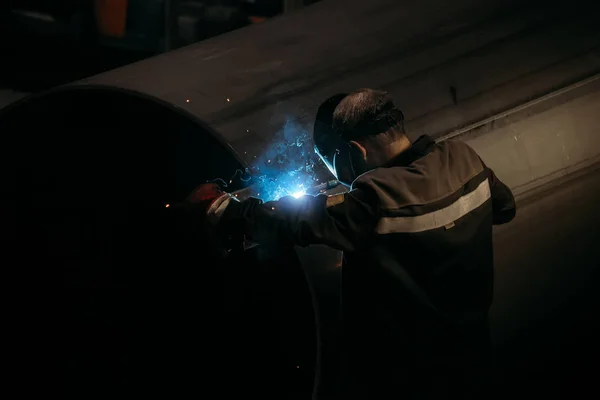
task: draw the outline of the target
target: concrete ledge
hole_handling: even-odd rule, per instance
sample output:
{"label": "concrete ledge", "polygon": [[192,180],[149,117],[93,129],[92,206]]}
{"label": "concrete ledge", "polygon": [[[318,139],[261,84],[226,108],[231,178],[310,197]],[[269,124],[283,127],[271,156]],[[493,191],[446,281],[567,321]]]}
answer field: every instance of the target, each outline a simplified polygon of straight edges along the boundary
{"label": "concrete ledge", "polygon": [[504,182],[512,188],[517,196],[525,196],[533,190],[578,171],[588,168],[600,162],[600,136],[598,132],[600,125],[600,74],[577,83],[465,128],[442,137],[437,140],[461,139],[473,147]]}
{"label": "concrete ledge", "polygon": [[593,159],[564,170],[558,171],[543,179],[533,182],[528,185],[518,188],[513,189],[517,203],[523,204],[527,202],[533,201],[554,188],[588,175],[600,169],[600,156]]}
{"label": "concrete ledge", "polygon": [[511,108],[505,110],[482,120],[478,121],[459,129],[454,130],[439,136],[429,134],[436,137],[438,141],[450,139],[456,137],[461,137],[462,140],[473,139],[478,136],[484,135],[492,131],[525,119],[569,102],[581,97],[595,92],[600,91],[600,70],[592,74],[562,87]]}

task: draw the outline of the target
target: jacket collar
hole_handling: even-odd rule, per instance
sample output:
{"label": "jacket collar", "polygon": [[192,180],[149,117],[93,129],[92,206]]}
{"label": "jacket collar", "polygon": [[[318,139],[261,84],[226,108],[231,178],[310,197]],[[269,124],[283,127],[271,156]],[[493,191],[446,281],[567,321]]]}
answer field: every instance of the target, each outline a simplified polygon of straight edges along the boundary
{"label": "jacket collar", "polygon": [[411,164],[418,159],[424,156],[433,150],[435,142],[432,138],[426,135],[422,135],[413,142],[410,147],[384,165],[384,167],[399,166],[406,166]]}

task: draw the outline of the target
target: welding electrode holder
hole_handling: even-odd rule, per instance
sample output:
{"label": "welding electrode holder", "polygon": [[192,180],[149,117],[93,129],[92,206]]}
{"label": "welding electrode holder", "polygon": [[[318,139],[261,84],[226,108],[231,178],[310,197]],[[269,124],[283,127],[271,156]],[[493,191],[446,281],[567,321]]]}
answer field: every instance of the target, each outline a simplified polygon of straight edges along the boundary
{"label": "welding electrode holder", "polygon": [[[305,191],[305,194],[310,195],[316,195],[325,193],[329,190],[333,189],[341,185],[341,182],[337,180],[330,180],[321,184],[311,187]],[[250,186],[230,193],[235,196],[238,200],[242,201],[246,200],[250,198],[255,198],[260,197],[255,186]]]}
{"label": "welding electrode holder", "polygon": [[[246,251],[258,245],[258,244],[247,239],[244,234],[228,227],[222,226],[212,226],[207,221],[203,221],[202,223],[213,248],[224,258]],[[331,180],[312,187],[306,190],[306,195],[316,195],[325,193],[341,184],[338,180]],[[262,203],[262,201],[254,196],[256,189],[251,186],[245,188],[231,193],[240,201],[258,201]],[[170,207],[173,211],[185,208],[189,208],[191,204],[179,203]]]}
{"label": "welding electrode holder", "polygon": [[337,180],[330,180],[322,184],[312,187],[306,191],[306,194],[312,195],[316,195],[324,193],[329,190],[333,189],[342,184],[341,183],[341,182]]}

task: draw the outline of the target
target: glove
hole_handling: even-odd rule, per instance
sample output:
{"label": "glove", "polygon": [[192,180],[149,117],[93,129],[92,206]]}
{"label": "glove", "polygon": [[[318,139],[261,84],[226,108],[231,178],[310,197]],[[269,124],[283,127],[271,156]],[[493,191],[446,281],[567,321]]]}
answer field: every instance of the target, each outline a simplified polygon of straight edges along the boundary
{"label": "glove", "polygon": [[235,197],[228,193],[223,192],[217,184],[210,183],[198,186],[188,197],[185,201],[189,204],[201,207],[206,214],[208,221],[213,225],[217,225],[221,217],[227,208],[231,201],[239,201]]}
{"label": "glove", "polygon": [[200,185],[194,189],[190,195],[185,199],[186,203],[190,204],[203,205],[207,206],[219,197],[223,195],[224,193],[218,185],[213,183],[208,183]]}

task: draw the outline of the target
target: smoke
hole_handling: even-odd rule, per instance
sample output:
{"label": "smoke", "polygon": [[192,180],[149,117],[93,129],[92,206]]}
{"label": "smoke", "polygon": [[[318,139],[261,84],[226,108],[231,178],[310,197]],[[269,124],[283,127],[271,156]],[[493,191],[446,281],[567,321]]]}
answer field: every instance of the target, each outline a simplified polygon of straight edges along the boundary
{"label": "smoke", "polygon": [[254,178],[260,198],[266,201],[276,200],[284,196],[297,194],[320,183],[316,173],[321,169],[322,162],[315,152],[311,136],[309,132],[296,122],[289,119],[280,131],[276,133],[272,141],[272,145],[258,158],[255,165],[258,176]]}

